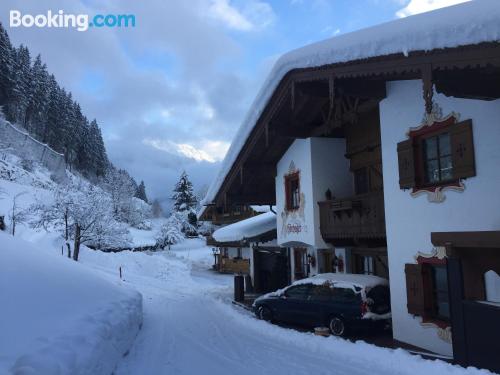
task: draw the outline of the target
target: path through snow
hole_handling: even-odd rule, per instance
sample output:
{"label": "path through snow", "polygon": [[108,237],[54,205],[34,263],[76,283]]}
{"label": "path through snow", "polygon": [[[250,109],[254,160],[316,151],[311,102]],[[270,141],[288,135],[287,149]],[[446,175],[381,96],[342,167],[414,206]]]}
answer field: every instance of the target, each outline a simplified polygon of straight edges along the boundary
{"label": "path through snow", "polygon": [[[169,253],[158,253],[147,255],[143,253],[109,254],[107,266],[114,268],[122,264],[126,282],[138,289],[143,295],[144,311],[144,324],[128,356],[124,358],[116,370],[116,375],[139,374],[190,374],[238,374],[242,375],[271,374],[347,374],[351,375],[372,374],[469,374],[488,373],[474,369],[467,370],[438,361],[428,361],[399,350],[382,349],[362,342],[354,343],[339,339],[319,337],[272,325],[266,322],[256,320],[250,313],[231,304],[232,277],[213,273],[208,269],[213,260],[210,248],[205,247],[200,240],[189,240],[180,247],[175,248]],[[87,262],[96,265],[89,252]]]}

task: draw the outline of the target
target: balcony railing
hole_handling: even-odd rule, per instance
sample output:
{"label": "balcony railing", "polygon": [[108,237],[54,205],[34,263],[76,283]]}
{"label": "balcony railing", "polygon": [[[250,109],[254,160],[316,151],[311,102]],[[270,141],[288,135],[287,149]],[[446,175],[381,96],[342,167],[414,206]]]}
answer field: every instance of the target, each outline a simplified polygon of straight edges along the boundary
{"label": "balcony railing", "polygon": [[318,202],[320,209],[320,228],[322,235],[325,240],[345,240],[368,239],[385,239],[386,236],[383,192],[374,192],[347,198]]}

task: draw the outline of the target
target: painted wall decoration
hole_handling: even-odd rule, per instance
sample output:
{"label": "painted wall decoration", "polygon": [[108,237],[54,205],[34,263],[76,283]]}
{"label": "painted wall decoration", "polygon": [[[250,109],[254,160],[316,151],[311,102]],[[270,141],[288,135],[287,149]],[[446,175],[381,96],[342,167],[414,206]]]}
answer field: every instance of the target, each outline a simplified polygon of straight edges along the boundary
{"label": "painted wall decoration", "polygon": [[[460,115],[454,111],[443,117],[442,110],[437,103],[433,102],[433,107],[431,112],[424,115],[422,122],[419,126],[410,128],[406,134],[408,138],[414,140],[415,144],[421,141],[421,137],[444,130],[451,127],[459,122]],[[448,181],[450,182],[426,186],[417,186],[411,189],[411,196],[416,197],[422,195],[427,195],[428,201],[435,203],[441,203],[446,199],[445,191],[454,191],[461,192],[465,189],[465,185],[461,179]],[[416,163],[415,168],[421,168],[421,171],[426,167],[422,165],[423,151],[421,147],[415,147],[415,157]]]}
{"label": "painted wall decoration", "polygon": [[[287,210],[286,193],[284,196],[285,201],[283,206],[284,208],[281,212],[282,224],[282,228],[280,233],[282,238],[285,238],[291,235],[303,233],[308,233],[308,228],[305,222],[305,216],[304,212],[306,203],[306,198],[301,188],[300,190],[299,207],[295,210]],[[302,186],[301,180],[300,170],[296,168],[295,163],[291,160],[287,173],[283,177],[283,183],[285,184],[288,176],[298,174],[299,178],[299,186]]]}
{"label": "painted wall decoration", "polygon": [[[444,324],[433,320],[429,320],[424,317],[421,317],[421,326],[425,328],[434,329],[438,338],[449,344],[453,343],[452,342],[452,333],[450,324]],[[417,264],[429,263],[440,264],[446,264],[446,258],[447,256],[445,247],[436,247],[432,249],[431,253],[418,252],[414,257]]]}

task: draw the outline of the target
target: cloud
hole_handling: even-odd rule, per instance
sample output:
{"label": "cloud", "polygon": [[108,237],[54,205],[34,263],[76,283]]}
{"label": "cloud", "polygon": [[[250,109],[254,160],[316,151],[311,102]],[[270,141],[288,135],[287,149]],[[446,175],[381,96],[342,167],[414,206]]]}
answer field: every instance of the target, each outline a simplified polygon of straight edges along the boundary
{"label": "cloud", "polygon": [[332,37],[337,35],[340,34],[341,30],[339,28],[335,28],[332,26],[328,26],[324,28],[321,31],[322,34],[327,34],[327,35]]}
{"label": "cloud", "polygon": [[445,7],[454,5],[465,2],[469,1],[471,0],[410,0],[408,4],[403,8],[396,12],[397,17],[401,18],[421,13],[426,12]]}
{"label": "cloud", "polygon": [[209,17],[221,22],[227,27],[239,31],[250,31],[259,30],[265,28],[271,24],[275,17],[272,7],[268,3],[257,0],[246,1],[240,9],[231,4],[229,0],[212,0],[208,10]]}
{"label": "cloud", "polygon": [[211,163],[222,161],[229,147],[229,142],[204,140],[195,144],[183,143],[176,143],[170,140],[160,139],[151,139],[147,138],[143,140],[143,144],[148,145],[154,148],[174,155],[181,156],[200,162],[203,161]]}

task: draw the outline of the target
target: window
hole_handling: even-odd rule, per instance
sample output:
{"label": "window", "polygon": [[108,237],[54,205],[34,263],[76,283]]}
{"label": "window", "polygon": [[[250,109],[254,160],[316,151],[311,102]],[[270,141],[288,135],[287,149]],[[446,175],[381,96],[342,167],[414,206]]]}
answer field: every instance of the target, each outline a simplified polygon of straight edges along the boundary
{"label": "window", "polygon": [[285,181],[286,203],[286,210],[297,210],[300,205],[300,184],[299,173],[298,172],[285,176]]}
{"label": "window", "polygon": [[240,248],[237,248],[237,258],[240,259],[242,258],[242,248],[238,247]]}
{"label": "window", "polygon": [[424,180],[426,184],[434,184],[449,181],[453,179],[453,172],[452,159],[450,141],[450,133],[445,133],[425,138],[422,142],[423,150]]}
{"label": "window", "polygon": [[472,126],[472,120],[467,120],[456,124],[454,116],[440,122],[436,122],[429,126],[423,126],[409,132],[409,139],[397,144],[400,189],[427,190],[434,191],[435,187],[446,185],[458,185],[459,180],[476,176]]}
{"label": "window", "polygon": [[354,273],[361,274],[374,275],[375,273],[375,264],[374,257],[372,256],[368,256],[356,254],[355,257],[355,268]]}
{"label": "window", "polygon": [[422,317],[424,322],[432,322],[445,326],[449,325],[450,313],[446,262],[434,259],[420,264],[406,264],[405,266],[407,297],[407,305],[408,313]]}
{"label": "window", "polygon": [[318,301],[332,301],[335,296],[334,290],[329,284],[326,284],[322,285],[317,285],[312,287],[311,294],[311,300]]}
{"label": "window", "polygon": [[448,292],[447,270],[445,265],[428,265],[431,269],[430,276],[431,274],[432,292],[432,317],[441,320],[448,321],[450,317],[450,312]]}
{"label": "window", "polygon": [[311,288],[311,284],[303,284],[305,285],[300,285],[291,287],[286,290],[285,295],[288,298],[298,299],[303,300],[307,300],[309,297],[309,292]]}

